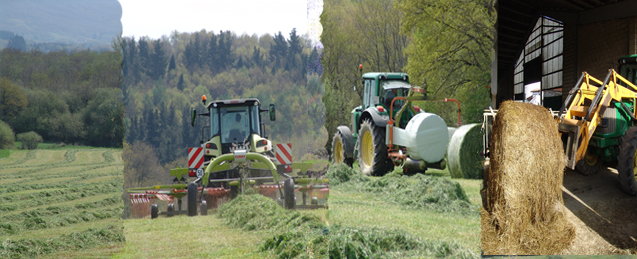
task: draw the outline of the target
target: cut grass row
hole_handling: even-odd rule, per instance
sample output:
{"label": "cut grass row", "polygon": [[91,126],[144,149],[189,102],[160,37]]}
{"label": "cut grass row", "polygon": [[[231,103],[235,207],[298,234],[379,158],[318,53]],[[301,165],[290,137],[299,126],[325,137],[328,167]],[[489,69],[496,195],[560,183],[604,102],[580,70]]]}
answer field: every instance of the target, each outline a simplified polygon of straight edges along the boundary
{"label": "cut grass row", "polygon": [[[18,172],[19,175],[6,175],[0,179],[4,182],[7,180],[12,180],[12,182],[18,182],[14,185],[33,185],[54,183],[59,184],[64,184],[75,183],[80,181],[98,177],[118,175],[121,175],[122,165],[102,165],[98,166],[63,167],[53,168],[40,171],[42,173],[23,175]],[[74,178],[77,181],[73,181]]]}
{"label": "cut grass row", "polygon": [[[215,212],[213,216],[160,218],[156,219],[128,220],[124,222],[128,241],[122,253],[114,256],[118,258],[155,257],[182,257],[193,254],[203,257],[222,258],[295,258],[325,258],[353,258],[365,255],[369,258],[385,258],[476,257],[480,251],[480,226],[479,216],[474,210],[480,202],[480,180],[463,180],[458,182],[467,195],[462,200],[472,204],[466,212],[437,210],[425,207],[410,206],[393,201],[383,195],[369,191],[361,191],[362,187],[352,188],[330,185],[329,209],[276,213],[262,209],[269,206],[278,208],[276,203],[265,204],[237,204],[232,201],[228,212]],[[189,240],[188,244],[183,244],[183,250],[176,250],[162,245],[173,240]],[[447,171],[427,172],[438,178],[449,178]],[[416,183],[422,181],[418,176],[403,180]],[[154,242],[142,241],[138,239],[152,239]],[[230,215],[236,215],[242,218],[234,219]],[[239,228],[243,231],[232,231]]]}
{"label": "cut grass row", "polygon": [[[0,159],[0,225],[0,258],[27,257],[38,257],[48,254],[55,258],[57,253],[73,257],[74,251],[98,247],[106,251],[123,246],[124,238],[121,217],[123,206],[121,195],[123,183],[122,169],[121,150],[113,149],[88,149],[74,147],[46,150],[11,150],[8,157]],[[90,256],[96,256],[91,251]]]}
{"label": "cut grass row", "polygon": [[[28,207],[5,213],[0,218],[6,220],[17,220],[24,219],[30,215],[47,214],[41,212],[47,210],[50,214],[59,214],[64,211],[76,209],[84,209],[89,208],[86,204],[103,203],[106,201],[111,203],[103,205],[118,206],[121,204],[116,204],[112,202],[120,202],[116,199],[121,199],[120,194],[110,193],[105,194],[90,196],[74,200],[63,202],[59,202],[52,205],[45,204],[40,206]],[[36,214],[32,212],[36,210]]]}
{"label": "cut grass row", "polygon": [[[119,165],[100,165],[96,166],[71,168],[67,171],[54,169],[48,170],[44,170],[39,174],[24,174],[8,176],[1,179],[20,179],[24,181],[17,184],[8,185],[3,183],[0,188],[4,188],[0,193],[15,192],[27,189],[34,189],[53,188],[53,186],[68,186],[73,184],[75,182],[59,182],[54,181],[46,184],[42,183],[34,183],[34,181],[46,179],[68,177],[69,175],[74,176],[80,180],[82,180],[109,175],[120,174],[121,166]],[[54,172],[50,175],[46,172]]]}
{"label": "cut grass row", "polygon": [[[0,164],[2,164],[4,169],[13,168],[23,168],[43,166],[58,166],[62,164],[68,164],[69,166],[82,165],[92,165],[108,163],[108,164],[116,162],[121,164],[121,157],[118,161],[114,156],[121,156],[121,152],[115,152],[111,149],[82,150],[72,149],[66,150],[19,150],[21,151],[12,150],[12,155],[11,157],[0,160]],[[19,155],[26,153],[23,158]],[[16,157],[12,158],[15,152]],[[80,159],[76,158],[80,155]],[[29,163],[24,162],[29,161]]]}

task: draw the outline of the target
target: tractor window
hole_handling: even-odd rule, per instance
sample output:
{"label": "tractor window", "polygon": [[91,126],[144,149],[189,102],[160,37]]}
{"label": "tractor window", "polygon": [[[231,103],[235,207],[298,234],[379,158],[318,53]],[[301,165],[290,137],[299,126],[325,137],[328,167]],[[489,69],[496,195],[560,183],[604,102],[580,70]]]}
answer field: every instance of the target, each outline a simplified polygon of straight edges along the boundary
{"label": "tractor window", "polygon": [[249,125],[248,108],[246,105],[241,107],[226,107],[220,108],[221,123],[220,127],[221,131],[221,139],[222,143],[242,143],[246,140],[249,135],[250,131]]}
{"label": "tractor window", "polygon": [[[381,95],[383,98],[385,106],[389,107],[393,98],[396,97],[406,97],[410,89],[410,85],[404,81],[400,80],[384,80],[380,82],[383,89]],[[394,102],[394,107],[400,107],[406,102],[403,100],[398,100]]]}
{"label": "tractor window", "polygon": [[251,128],[253,133],[260,135],[259,118],[259,106],[252,106],[251,108],[250,106],[251,124]]}
{"label": "tractor window", "polygon": [[219,110],[218,108],[212,107],[210,110],[210,124],[211,134],[210,136],[212,137],[219,134],[220,127],[219,126]]}
{"label": "tractor window", "polygon": [[412,87],[406,82],[402,80],[382,80],[381,83],[381,87],[382,85],[383,89],[394,88],[406,88],[408,89]]}
{"label": "tractor window", "polygon": [[621,75],[629,81],[635,85],[637,85],[637,74],[636,76],[637,70],[637,64],[625,64],[620,66],[619,71],[620,75]]}
{"label": "tractor window", "polygon": [[372,92],[371,94],[372,86],[371,88],[372,82],[372,80],[368,79],[367,78],[364,82],[364,86],[363,105],[364,106],[363,108],[365,109],[371,105],[371,98]]}

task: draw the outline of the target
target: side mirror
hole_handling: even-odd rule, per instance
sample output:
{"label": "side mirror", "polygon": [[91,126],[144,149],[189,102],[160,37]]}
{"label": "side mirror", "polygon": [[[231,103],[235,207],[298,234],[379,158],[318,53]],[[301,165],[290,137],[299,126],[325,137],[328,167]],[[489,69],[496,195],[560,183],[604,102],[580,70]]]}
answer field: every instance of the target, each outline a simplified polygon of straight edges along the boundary
{"label": "side mirror", "polygon": [[275,110],[275,106],[274,104],[270,104],[269,107],[269,116],[271,121],[275,121],[276,119]]}
{"label": "side mirror", "polygon": [[196,122],[197,116],[196,111],[195,109],[191,109],[191,125],[192,127],[196,126]]}

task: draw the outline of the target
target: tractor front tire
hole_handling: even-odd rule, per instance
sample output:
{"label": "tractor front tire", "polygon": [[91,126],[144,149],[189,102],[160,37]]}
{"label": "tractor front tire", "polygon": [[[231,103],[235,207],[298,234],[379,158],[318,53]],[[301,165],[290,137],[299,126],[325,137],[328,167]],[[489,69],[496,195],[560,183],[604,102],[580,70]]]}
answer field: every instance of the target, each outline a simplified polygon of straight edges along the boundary
{"label": "tractor front tire", "polygon": [[156,204],[152,204],[151,207],[151,219],[154,219],[158,217],[158,205]]}
{"label": "tractor front tire", "polygon": [[198,191],[197,184],[193,182],[188,183],[187,192],[188,212],[188,216],[197,216],[197,193]]}
{"label": "tractor front tire", "polygon": [[369,120],[365,120],[361,125],[358,137],[359,149],[358,162],[362,173],[374,176],[383,176],[388,172],[393,170],[394,166],[392,162],[388,157],[387,151],[387,147],[385,143],[385,128],[382,127],[378,127]]}
{"label": "tractor front tire", "polygon": [[584,158],[577,162],[575,167],[576,171],[583,175],[587,176],[596,174],[600,169],[602,164],[601,160],[597,154],[589,154],[588,151]]}
{"label": "tractor front tire", "polygon": [[637,182],[635,178],[635,173],[637,169],[636,149],[637,147],[637,126],[633,126],[628,129],[625,133],[621,140],[620,145],[620,151],[618,157],[618,164],[617,168],[618,172],[618,178],[620,182],[622,189],[629,194],[634,196],[637,195]]}
{"label": "tractor front tire", "polygon": [[167,217],[171,217],[173,216],[174,208],[174,203],[169,203],[167,207]]}
{"label": "tractor front tire", "polygon": [[284,208],[289,209],[294,209],[295,207],[294,183],[294,180],[291,178],[287,178],[284,182]]}
{"label": "tractor front tire", "polygon": [[343,137],[342,133],[338,130],[334,135],[332,143],[332,162],[334,165],[344,163],[351,168],[353,164],[353,158],[347,158],[345,152],[346,148],[347,148],[345,143]]}

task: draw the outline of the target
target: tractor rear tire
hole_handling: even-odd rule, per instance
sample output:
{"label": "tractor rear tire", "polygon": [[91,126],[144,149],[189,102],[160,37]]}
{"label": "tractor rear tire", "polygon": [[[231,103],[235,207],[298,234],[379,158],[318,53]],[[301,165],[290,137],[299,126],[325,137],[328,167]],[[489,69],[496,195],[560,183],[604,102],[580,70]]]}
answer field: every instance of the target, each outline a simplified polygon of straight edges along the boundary
{"label": "tractor rear tire", "polygon": [[374,176],[384,176],[388,171],[393,171],[394,167],[393,162],[388,157],[387,151],[388,151],[385,141],[385,128],[376,126],[371,120],[365,120],[361,125],[358,137],[359,149],[358,162],[362,173]]}
{"label": "tractor rear tire", "polygon": [[208,215],[207,210],[208,212],[207,203],[205,200],[201,202],[200,207],[200,215],[204,216]]}
{"label": "tractor rear tire", "polygon": [[576,171],[583,175],[587,176],[596,174],[600,169],[602,165],[602,161],[599,156],[600,155],[594,154],[589,154],[587,150],[587,153],[584,158],[577,162],[575,167]]}
{"label": "tractor rear tire", "polygon": [[174,205],[173,203],[169,203],[167,207],[167,217],[172,217],[173,215],[174,209]]}
{"label": "tractor rear tire", "polygon": [[635,178],[635,172],[637,168],[636,150],[637,146],[637,126],[631,126],[625,133],[620,142],[620,149],[618,157],[618,164],[617,168],[618,172],[618,176],[622,189],[629,194],[635,196],[637,195],[637,182]]}
{"label": "tractor rear tire", "polygon": [[341,132],[337,131],[334,135],[332,143],[332,162],[334,165],[344,163],[351,168],[353,164],[353,158],[347,158],[345,152],[346,148],[347,148]]}
{"label": "tractor rear tire", "polygon": [[197,184],[193,182],[188,183],[187,192],[188,212],[188,216],[197,216],[197,193],[198,191]]}
{"label": "tractor rear tire", "polygon": [[294,209],[295,207],[294,183],[294,180],[291,178],[287,178],[284,182],[284,208],[289,209]]}
{"label": "tractor rear tire", "polygon": [[151,207],[151,219],[154,219],[158,217],[158,205],[156,204],[152,204]]}

